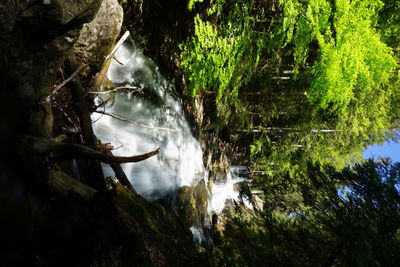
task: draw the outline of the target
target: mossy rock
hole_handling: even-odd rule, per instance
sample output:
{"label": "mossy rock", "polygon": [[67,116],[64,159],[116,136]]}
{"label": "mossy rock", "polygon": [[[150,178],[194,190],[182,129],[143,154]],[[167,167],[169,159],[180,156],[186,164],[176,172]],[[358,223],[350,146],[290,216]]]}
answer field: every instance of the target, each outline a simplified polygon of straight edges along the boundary
{"label": "mossy rock", "polygon": [[123,233],[126,246],[124,250],[122,262],[128,264],[136,264],[140,266],[182,266],[182,264],[194,263],[201,261],[202,257],[197,251],[194,245],[190,231],[177,216],[166,211],[161,205],[155,203],[151,203],[138,195],[126,192],[120,192],[114,199],[117,215],[117,219],[123,229]]}

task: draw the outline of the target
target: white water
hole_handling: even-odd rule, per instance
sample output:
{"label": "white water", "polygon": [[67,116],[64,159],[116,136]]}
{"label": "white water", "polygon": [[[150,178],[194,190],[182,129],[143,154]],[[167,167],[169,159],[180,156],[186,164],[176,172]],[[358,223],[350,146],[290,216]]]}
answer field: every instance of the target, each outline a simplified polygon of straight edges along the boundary
{"label": "white water", "polygon": [[[116,85],[134,86],[143,90],[143,94],[131,94],[117,91],[114,103],[105,107],[105,111],[154,128],[139,127],[111,117],[94,113],[92,117],[95,134],[103,143],[110,143],[117,149],[113,151],[114,155],[128,156],[146,153],[160,148],[159,154],[141,162],[124,164],[123,168],[136,191],[149,200],[154,200],[184,185],[192,186],[197,184],[200,180],[205,179],[207,185],[207,172],[204,168],[201,149],[198,141],[191,132],[190,127],[185,117],[181,101],[179,97],[175,95],[173,85],[162,76],[153,61],[143,55],[142,51],[130,41],[123,44],[118,50],[115,56],[123,65],[113,60],[106,76]],[[227,175],[227,181],[221,184],[214,184],[212,190],[208,207],[208,211],[222,212],[227,199],[238,200],[239,194],[234,188],[234,184],[244,180],[243,174],[245,167],[236,166],[231,168],[231,172]],[[205,238],[201,230],[193,226],[191,229],[195,238],[200,242]],[[114,176],[112,169],[107,165],[102,165],[106,176]]]}
{"label": "white water", "polygon": [[[247,177],[248,173],[247,171],[247,167],[243,166],[232,166],[230,171],[227,175],[227,180],[223,183],[214,183],[212,189],[212,197],[209,204],[208,209],[209,213],[213,211],[218,213],[218,214],[222,212],[226,205],[226,201],[229,200],[239,201],[239,191],[235,188],[235,184],[244,181]],[[253,208],[250,202],[245,199],[243,199],[244,204],[249,208]]]}
{"label": "white water", "polygon": [[[116,56],[122,65],[113,60],[109,69],[107,76],[114,84],[137,86],[143,90],[144,95],[135,95],[121,92],[117,92],[114,104],[107,106],[105,111],[154,128],[139,127],[105,115],[94,114],[92,120],[96,121],[93,125],[95,133],[104,143],[111,143],[115,148],[120,147],[112,152],[116,155],[135,155],[152,151],[159,147],[159,154],[139,163],[128,163],[123,165],[124,170],[137,192],[150,200],[156,199],[175,189],[184,185],[190,186],[207,177],[203,164],[200,145],[191,132],[189,125],[185,117],[181,101],[179,97],[175,95],[173,85],[162,76],[153,61],[143,55],[140,49],[131,43],[126,43],[118,49]],[[105,175],[114,175],[111,169],[104,164]]]}

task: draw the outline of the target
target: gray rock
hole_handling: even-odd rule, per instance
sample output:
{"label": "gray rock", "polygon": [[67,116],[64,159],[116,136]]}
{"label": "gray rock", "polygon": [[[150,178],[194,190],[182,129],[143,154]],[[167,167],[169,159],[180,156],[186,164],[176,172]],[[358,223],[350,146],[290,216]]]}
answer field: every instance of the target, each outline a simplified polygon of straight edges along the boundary
{"label": "gray rock", "polygon": [[79,38],[75,46],[75,50],[79,57],[92,66],[102,67],[101,66],[105,58],[111,51],[120,33],[123,20],[123,10],[117,0],[103,0],[99,10],[95,17],[91,22],[84,25]]}

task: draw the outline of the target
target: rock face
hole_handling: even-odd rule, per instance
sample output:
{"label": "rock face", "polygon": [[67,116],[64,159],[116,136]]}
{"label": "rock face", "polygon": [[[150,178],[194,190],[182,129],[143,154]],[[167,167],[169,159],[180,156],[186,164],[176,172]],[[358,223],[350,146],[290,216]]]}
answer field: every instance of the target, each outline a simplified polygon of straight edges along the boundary
{"label": "rock face", "polygon": [[46,6],[45,10],[48,17],[62,24],[68,23],[74,19],[92,15],[93,10],[98,8],[100,1],[96,0],[45,0],[41,3]]}
{"label": "rock face", "polygon": [[28,4],[29,4],[30,0],[23,0],[25,1],[17,0],[3,0],[0,4],[0,33],[10,31],[13,29],[17,16],[21,11],[25,9]]}
{"label": "rock face", "polygon": [[205,224],[205,218],[207,215],[208,195],[208,191],[204,180],[201,180],[195,187],[185,186],[182,187],[173,192],[159,202],[168,210],[172,212],[176,215],[183,220],[187,227],[192,227],[203,228]]}
{"label": "rock face", "polygon": [[75,50],[78,55],[83,61],[92,66],[101,66],[105,58],[111,51],[120,33],[124,15],[122,7],[119,4],[117,0],[103,0],[99,10],[92,21],[89,23],[84,25],[79,38],[75,46]]}

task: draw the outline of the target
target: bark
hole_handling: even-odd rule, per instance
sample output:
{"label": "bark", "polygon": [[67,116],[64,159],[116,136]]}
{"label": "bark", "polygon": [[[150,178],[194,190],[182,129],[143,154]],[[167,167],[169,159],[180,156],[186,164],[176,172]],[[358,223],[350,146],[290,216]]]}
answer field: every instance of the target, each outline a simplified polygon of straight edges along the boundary
{"label": "bark", "polygon": [[106,74],[108,70],[112,60],[115,54],[118,49],[124,42],[129,36],[130,34],[127,30],[117,43],[110,54],[106,57],[102,66],[101,70],[96,76],[94,80],[93,86],[90,91],[100,91],[101,84],[103,83],[106,78]]}
{"label": "bark", "polygon": [[50,192],[58,196],[65,197],[70,197],[77,198],[88,201],[92,199],[94,195],[97,191],[94,189],[80,182],[72,177],[61,171],[52,170],[49,175],[48,180],[48,187]]}
{"label": "bark", "polygon": [[[89,110],[89,106],[86,100],[83,87],[78,74],[70,81],[70,90],[73,101],[75,105],[76,112],[78,116],[82,136],[85,145],[86,145],[92,149],[96,149],[96,141],[93,130]],[[88,161],[89,168],[91,169],[92,173],[91,175],[86,175],[85,179],[87,180],[88,184],[101,191],[105,191],[104,176],[102,168],[100,162],[96,159]],[[66,61],[66,71],[71,75],[79,68],[73,53]]]}
{"label": "bark", "polygon": [[[122,168],[120,164],[114,163],[110,163],[110,166],[113,170],[117,178],[121,184],[127,186],[135,195],[136,193],[136,191],[130,182],[128,178]],[[112,156],[114,156],[113,155],[111,151],[107,151],[106,153]]]}
{"label": "bark", "polygon": [[84,158],[96,160],[111,164],[116,163],[120,164],[122,163],[139,162],[144,160],[159,153],[159,149],[140,155],[128,156],[116,156],[98,151],[86,146],[77,144],[71,144],[59,143],[52,141],[54,140],[33,136],[24,136],[20,143],[26,147],[32,147],[33,150],[41,154],[47,155],[51,153],[61,155],[63,159],[74,158]]}

